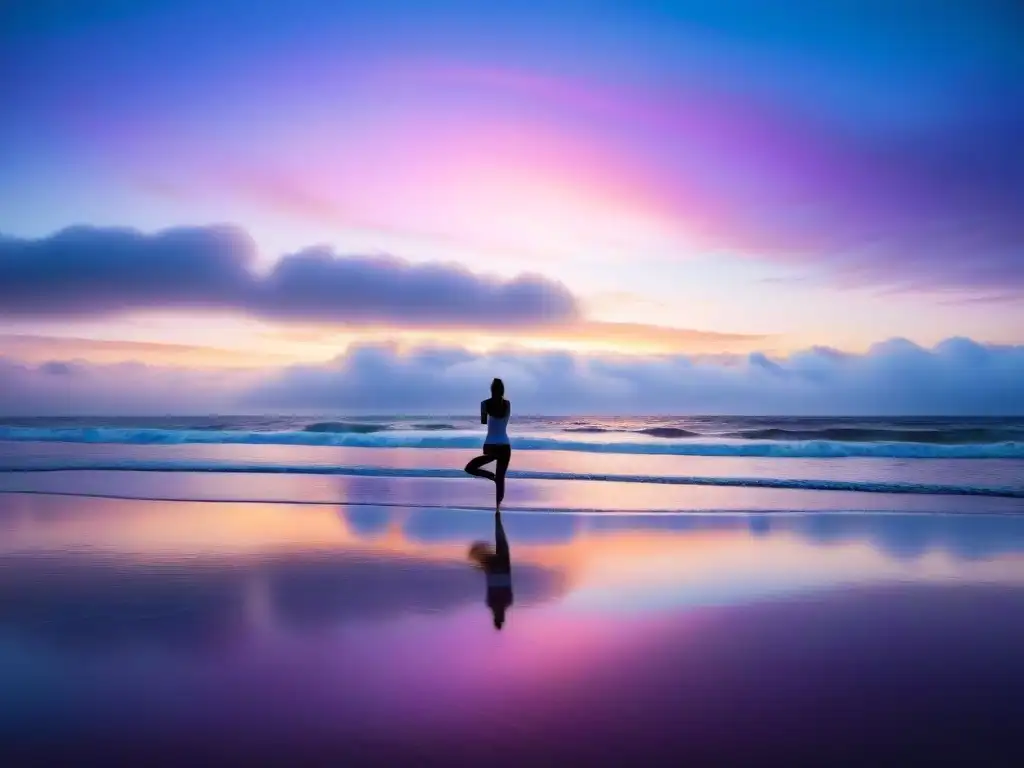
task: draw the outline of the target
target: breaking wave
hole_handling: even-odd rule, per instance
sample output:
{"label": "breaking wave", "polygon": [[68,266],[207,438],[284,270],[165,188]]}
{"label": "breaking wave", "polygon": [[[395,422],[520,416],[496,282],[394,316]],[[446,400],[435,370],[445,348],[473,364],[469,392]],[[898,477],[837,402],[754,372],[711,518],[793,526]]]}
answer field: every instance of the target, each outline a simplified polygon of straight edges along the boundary
{"label": "breaking wave", "polygon": [[[896,440],[875,442],[861,440],[750,438],[742,440],[710,437],[683,439],[657,439],[652,430],[676,428],[653,428],[644,435],[620,441],[574,440],[553,436],[528,436],[513,438],[513,450],[655,455],[742,457],[834,458],[864,457],[908,459],[1024,459],[1024,439],[998,442],[964,442],[952,444],[931,441],[909,442]],[[282,431],[97,427],[0,427],[0,441],[22,441],[150,445],[159,444],[243,444],[397,448],[461,449],[479,447],[482,436],[479,432],[459,429],[446,424],[433,429],[401,430],[388,425],[341,422],[320,422],[300,430]]]}

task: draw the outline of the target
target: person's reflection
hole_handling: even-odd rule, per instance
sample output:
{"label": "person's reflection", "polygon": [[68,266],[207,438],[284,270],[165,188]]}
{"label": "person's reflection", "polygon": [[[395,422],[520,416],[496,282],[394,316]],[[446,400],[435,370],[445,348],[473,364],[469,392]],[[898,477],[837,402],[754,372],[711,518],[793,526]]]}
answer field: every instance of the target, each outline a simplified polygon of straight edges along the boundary
{"label": "person's reflection", "polygon": [[469,556],[475,565],[486,573],[487,592],[486,601],[493,614],[494,627],[500,631],[504,623],[506,610],[513,604],[511,572],[510,549],[503,527],[500,512],[495,512],[495,547],[493,548],[486,542],[477,542],[470,546]]}

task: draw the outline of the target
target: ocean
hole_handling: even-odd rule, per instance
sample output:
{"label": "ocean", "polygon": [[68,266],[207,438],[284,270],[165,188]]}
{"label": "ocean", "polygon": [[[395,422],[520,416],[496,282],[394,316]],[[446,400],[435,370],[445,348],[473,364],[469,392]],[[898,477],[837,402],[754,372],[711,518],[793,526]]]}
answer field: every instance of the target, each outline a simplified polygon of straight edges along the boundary
{"label": "ocean", "polygon": [[[512,488],[517,480],[548,483],[612,483],[618,486],[617,500],[629,495],[622,486],[729,487],[871,494],[1024,499],[1024,418],[886,418],[679,416],[640,417],[571,417],[515,416],[511,428],[514,455],[509,476]],[[325,475],[364,477],[465,480],[461,468],[482,442],[482,426],[466,416],[363,415],[353,419],[327,415],[307,416],[261,415],[257,416],[60,418],[9,418],[0,420],[0,466],[6,482],[30,472],[126,472]],[[459,498],[441,499],[434,493],[435,503],[462,503]]]}
{"label": "ocean", "polygon": [[[515,415],[514,420],[516,449],[673,455],[795,457],[966,458],[1024,458],[1024,417],[922,418],[670,416],[552,417]],[[258,444],[365,447],[468,448],[479,445],[481,431],[476,419],[464,416],[366,415],[357,418],[262,415],[258,416],[44,417],[0,418],[0,440],[89,443],[160,444]]]}
{"label": "ocean", "polygon": [[469,765],[589,764],[700,765],[1023,765],[1020,727],[1024,691],[1024,419],[518,417],[512,421],[513,457],[502,515],[494,514],[494,485],[461,472],[482,443],[483,426],[463,416],[0,418],[0,765]]}

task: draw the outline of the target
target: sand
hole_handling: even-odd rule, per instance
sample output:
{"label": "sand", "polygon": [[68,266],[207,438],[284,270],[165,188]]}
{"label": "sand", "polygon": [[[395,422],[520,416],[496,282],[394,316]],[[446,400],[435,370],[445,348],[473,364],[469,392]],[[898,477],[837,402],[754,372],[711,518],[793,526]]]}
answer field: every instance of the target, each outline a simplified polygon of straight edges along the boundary
{"label": "sand", "polygon": [[[96,475],[44,480],[54,490],[118,495],[260,497],[265,501],[154,501],[0,493],[0,764],[108,760],[211,763],[456,764],[520,765],[573,762],[857,764],[865,761],[959,759],[974,766],[1024,758],[1017,734],[1024,705],[1024,518],[1009,514],[744,514],[747,498],[735,489],[701,489],[723,494],[714,504],[734,511],[697,515],[504,513],[511,549],[514,601],[501,632],[492,626],[484,576],[466,557],[471,543],[495,537],[492,512],[450,508],[452,488],[434,487],[435,508],[423,484],[447,481],[360,478],[303,487],[293,478]],[[597,489],[567,491],[538,485],[516,500],[523,506],[585,507]],[[316,504],[268,503],[275,494]]]}

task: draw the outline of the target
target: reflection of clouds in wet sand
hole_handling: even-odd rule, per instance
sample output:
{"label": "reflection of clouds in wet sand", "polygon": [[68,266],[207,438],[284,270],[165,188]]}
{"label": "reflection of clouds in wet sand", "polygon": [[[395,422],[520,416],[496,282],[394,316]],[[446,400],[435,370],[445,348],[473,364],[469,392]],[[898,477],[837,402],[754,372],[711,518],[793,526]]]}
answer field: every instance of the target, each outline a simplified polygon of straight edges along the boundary
{"label": "reflection of clouds in wet sand", "polygon": [[[493,512],[432,510],[409,510],[401,517],[403,533],[410,542],[429,544],[484,537],[493,535]],[[518,514],[514,512],[503,512],[502,516],[509,535],[518,544],[532,544],[552,546],[570,545],[583,525],[579,516],[563,514]]]}
{"label": "reflection of clouds in wet sand", "polygon": [[[28,636],[34,641],[67,649],[120,651],[127,647],[150,646],[197,650],[222,648],[241,641],[254,623],[273,632],[296,633],[329,630],[348,622],[383,621],[409,614],[437,614],[479,602],[480,582],[462,563],[437,563],[404,557],[399,560],[369,559],[344,553],[313,553],[238,559],[184,558],[174,564],[133,563],[91,554],[23,554],[0,570],[0,632]],[[548,599],[560,593],[562,580],[556,571],[527,565],[516,571],[517,600],[528,606]]]}
{"label": "reflection of clouds in wet sand", "polygon": [[787,528],[817,543],[833,543],[862,541],[893,557],[914,559],[939,549],[957,558],[968,560],[980,559],[997,555],[1024,552],[1024,516],[996,515],[983,517],[974,515],[914,515],[877,517],[846,515],[837,516],[818,515],[803,517],[790,521]]}
{"label": "reflection of clouds in wet sand", "polygon": [[755,745],[760,762],[793,764],[772,752],[782,738],[812,764],[841,744],[846,758],[871,741],[914,744],[946,732],[966,744],[1015,743],[1016,700],[1024,577],[1024,520],[1011,518],[680,516],[581,516],[503,513],[516,595],[504,632],[494,631],[481,574],[466,565],[471,541],[497,541],[493,513],[372,507],[116,502],[65,498],[11,497],[0,510],[0,680],[0,744],[53,748],[72,744],[76,755],[101,755],[135,737],[176,764],[209,762],[209,754],[231,751],[239,763],[296,762],[416,765],[427,749],[465,764],[492,749],[494,733],[510,734],[497,756],[519,765],[557,761],[598,764],[628,743],[714,765]]}
{"label": "reflection of clouds in wet sand", "polygon": [[[85,547],[151,560],[186,552],[222,555],[317,549],[359,551],[377,554],[413,554],[426,560],[461,561],[465,542],[492,534],[490,513],[483,511],[427,509],[367,505],[331,507],[254,503],[139,502],[67,497],[6,495],[0,513],[0,555],[31,549],[63,550]],[[728,540],[743,541],[757,535],[766,545],[782,540],[800,540],[816,544],[864,544],[886,555],[908,557],[940,551],[965,560],[1024,552],[1024,517],[1007,515],[890,515],[816,514],[799,516],[752,514],[673,515],[669,514],[593,515],[503,513],[508,533],[523,554],[580,549],[627,534],[631,546],[644,546],[657,550],[686,546],[693,534],[719,533]]]}
{"label": "reflection of clouds in wet sand", "polygon": [[773,514],[753,513],[749,514],[591,516],[586,518],[586,531],[658,531],[682,533],[701,531],[731,532],[740,535],[744,530],[752,536],[768,539],[780,537],[799,538],[815,544],[864,543],[884,554],[896,557],[911,558],[939,550],[961,559],[977,559],[1006,554],[1024,553],[1024,515],[937,515],[913,513],[907,514]]}
{"label": "reflection of clouds in wet sand", "polygon": [[[976,535],[975,541],[990,548],[990,558],[963,559],[956,549],[947,547],[951,533],[941,522],[920,517],[912,519],[858,518],[862,525],[844,528],[845,538],[822,545],[802,532],[799,519],[773,518],[770,532],[751,535],[744,519],[718,520],[707,518],[686,520],[681,531],[671,531],[662,521],[653,521],[660,535],[654,538],[646,528],[626,528],[631,521],[621,521],[622,531],[610,521],[582,534],[558,557],[575,585],[564,601],[580,607],[638,611],[750,602],[766,598],[788,597],[812,591],[887,583],[960,583],[973,580],[1024,586],[1024,560],[1020,538],[1024,520],[999,519],[966,521],[981,526],[991,526],[986,536]],[[899,541],[902,536],[927,536],[931,544],[915,558],[897,557],[878,545],[877,540]],[[1006,527],[1015,527],[1016,536],[1007,535]]]}
{"label": "reflection of clouds in wet sand", "polygon": [[[0,514],[0,596],[5,607],[0,623],[56,642],[119,642],[119,638],[200,646],[231,641],[247,621],[259,620],[282,631],[308,631],[356,618],[379,619],[414,611],[442,612],[480,601],[480,579],[466,569],[466,543],[494,536],[492,513],[365,506],[341,508],[262,504],[201,504],[10,496]],[[1007,516],[705,516],[668,515],[625,516],[504,513],[505,529],[515,552],[517,607],[555,598],[581,607],[650,609],[748,601],[846,585],[907,581],[947,583],[968,579],[1024,585],[1024,519]]]}

